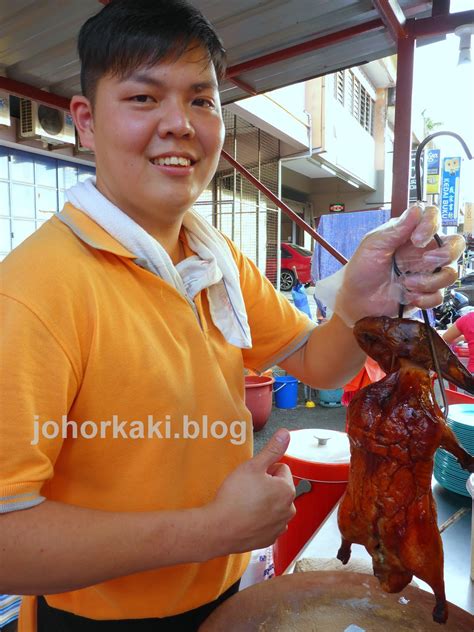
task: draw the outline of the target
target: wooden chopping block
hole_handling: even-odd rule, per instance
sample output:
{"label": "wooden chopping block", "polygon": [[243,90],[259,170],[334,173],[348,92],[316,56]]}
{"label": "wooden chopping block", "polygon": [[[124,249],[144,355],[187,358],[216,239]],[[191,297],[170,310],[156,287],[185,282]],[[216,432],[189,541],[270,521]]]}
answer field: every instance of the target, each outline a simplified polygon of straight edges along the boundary
{"label": "wooden chopping block", "polygon": [[226,629],[235,632],[347,632],[360,631],[369,632],[474,632],[474,616],[449,603],[449,618],[447,624],[441,625],[432,621],[432,611],[435,602],[433,594],[408,585],[401,593],[389,594],[382,591],[376,578],[365,574],[333,571],[320,571],[281,576],[252,586],[236,594],[213,612],[200,628],[198,632],[221,632]]}
{"label": "wooden chopping block", "polygon": [[345,566],[336,558],[304,558],[296,562],[294,572],[327,571],[335,571],[359,573],[363,573],[373,575],[373,571],[371,561],[356,558],[354,559],[351,558]]}
{"label": "wooden chopping block", "polygon": [[[364,573],[373,576],[373,568],[370,560],[351,558],[345,566],[336,558],[304,558],[297,561],[295,565],[294,572],[326,571],[334,571],[358,573]],[[417,587],[419,587],[415,580],[411,580],[410,585]]]}

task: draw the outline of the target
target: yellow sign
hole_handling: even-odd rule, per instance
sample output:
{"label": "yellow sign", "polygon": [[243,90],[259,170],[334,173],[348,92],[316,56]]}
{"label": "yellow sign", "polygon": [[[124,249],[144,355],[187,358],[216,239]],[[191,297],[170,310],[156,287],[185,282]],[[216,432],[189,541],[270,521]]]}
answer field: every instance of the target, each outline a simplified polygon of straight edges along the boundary
{"label": "yellow sign", "polygon": [[435,194],[439,193],[439,174],[435,174],[437,175],[428,175],[427,178],[427,188],[426,190],[427,194]]}
{"label": "yellow sign", "polygon": [[440,159],[440,150],[432,149],[428,151],[427,170],[427,177],[426,194],[439,194],[439,183],[440,179],[439,175]]}
{"label": "yellow sign", "polygon": [[464,208],[464,226],[463,233],[474,233],[474,203],[465,203]]}

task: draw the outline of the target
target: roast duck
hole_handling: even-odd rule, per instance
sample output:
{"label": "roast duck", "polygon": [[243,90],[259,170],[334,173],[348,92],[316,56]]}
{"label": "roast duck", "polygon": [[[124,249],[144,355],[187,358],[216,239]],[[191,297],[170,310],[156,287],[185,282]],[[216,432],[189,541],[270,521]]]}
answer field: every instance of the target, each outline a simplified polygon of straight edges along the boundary
{"label": "roast duck", "polygon": [[[403,318],[369,317],[356,322],[354,334],[361,348],[378,363],[387,374],[383,379],[364,388],[355,395],[348,408],[348,432],[351,449],[351,461],[349,482],[339,508],[338,523],[343,540],[337,556],[345,565],[350,557],[352,543],[364,545],[372,559],[374,573],[384,590],[391,593],[401,591],[415,576],[429,584],[435,594],[434,621],[444,623],[448,616],[444,586],[442,541],[437,525],[437,513],[431,490],[434,453],[440,447],[451,453],[465,470],[474,473],[474,458],[462,448],[453,432],[448,426],[436,401],[433,385],[433,363],[427,327],[424,323]],[[447,380],[474,394],[474,379],[438,334],[431,330],[441,372]]]}

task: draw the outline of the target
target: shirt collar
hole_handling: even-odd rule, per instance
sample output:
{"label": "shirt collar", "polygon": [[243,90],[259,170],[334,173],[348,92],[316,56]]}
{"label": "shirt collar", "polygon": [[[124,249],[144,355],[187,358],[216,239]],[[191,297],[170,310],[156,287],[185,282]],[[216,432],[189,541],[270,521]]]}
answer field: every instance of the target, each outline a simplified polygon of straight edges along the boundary
{"label": "shirt collar", "polygon": [[131,252],[127,249],[85,213],[67,202],[61,212],[55,216],[59,220],[70,228],[78,238],[93,248],[109,252],[116,255],[127,258],[136,259],[136,255]]}

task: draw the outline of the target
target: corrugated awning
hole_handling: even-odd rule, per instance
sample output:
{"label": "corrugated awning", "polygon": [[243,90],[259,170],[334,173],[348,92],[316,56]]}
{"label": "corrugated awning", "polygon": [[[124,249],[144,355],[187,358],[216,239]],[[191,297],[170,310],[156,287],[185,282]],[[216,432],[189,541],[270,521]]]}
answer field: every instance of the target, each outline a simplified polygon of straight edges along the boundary
{"label": "corrugated awning", "polygon": [[[247,97],[249,92],[260,93],[396,53],[396,45],[372,0],[237,0],[233,3],[213,0],[194,0],[213,23],[223,40],[228,52],[229,78],[224,81],[221,92],[223,104]],[[79,78],[79,64],[76,48],[77,34],[82,23],[102,7],[98,0],[0,0],[0,74],[9,79],[67,98],[80,91]],[[399,0],[406,18],[430,16],[432,3],[419,0]]]}

